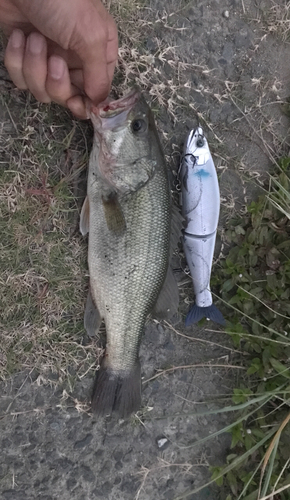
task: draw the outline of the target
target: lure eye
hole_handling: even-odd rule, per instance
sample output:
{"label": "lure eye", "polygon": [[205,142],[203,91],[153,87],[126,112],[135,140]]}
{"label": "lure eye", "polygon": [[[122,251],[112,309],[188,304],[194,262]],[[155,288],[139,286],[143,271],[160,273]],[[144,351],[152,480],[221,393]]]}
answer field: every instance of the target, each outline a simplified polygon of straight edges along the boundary
{"label": "lure eye", "polygon": [[147,128],[147,124],[145,120],[143,119],[138,119],[140,118],[133,120],[131,124],[131,128],[134,134],[139,133],[145,132]]}
{"label": "lure eye", "polygon": [[202,147],[204,146],[204,140],[203,136],[199,134],[198,137],[198,138],[196,142],[196,146],[201,148]]}

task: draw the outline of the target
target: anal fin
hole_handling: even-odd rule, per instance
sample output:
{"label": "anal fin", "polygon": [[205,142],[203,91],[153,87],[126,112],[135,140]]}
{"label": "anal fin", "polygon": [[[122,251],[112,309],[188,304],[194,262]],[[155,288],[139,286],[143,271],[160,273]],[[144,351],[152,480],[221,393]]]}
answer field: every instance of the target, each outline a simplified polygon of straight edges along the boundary
{"label": "anal fin", "polygon": [[97,335],[98,332],[102,322],[102,318],[98,309],[93,301],[90,290],[87,297],[87,298],[84,317],[84,326],[89,337],[93,337]]}
{"label": "anal fin", "polygon": [[167,272],[164,284],[160,292],[156,303],[153,309],[153,314],[162,319],[172,317],[177,312],[179,303],[179,295],[178,286],[172,271],[171,267],[169,265]]}

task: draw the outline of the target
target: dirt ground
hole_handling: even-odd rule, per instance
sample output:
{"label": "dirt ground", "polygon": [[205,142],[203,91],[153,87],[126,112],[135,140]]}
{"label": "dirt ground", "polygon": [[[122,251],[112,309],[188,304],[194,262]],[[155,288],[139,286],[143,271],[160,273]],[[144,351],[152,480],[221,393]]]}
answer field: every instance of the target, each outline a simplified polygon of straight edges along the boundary
{"label": "dirt ground", "polygon": [[[209,465],[221,465],[229,452],[230,438],[225,434],[195,447],[195,442],[214,433],[231,422],[228,414],[200,414],[222,407],[223,396],[230,394],[234,382],[239,375],[239,356],[234,351],[226,334],[209,322],[203,327],[183,327],[185,314],[193,297],[190,283],[183,271],[184,262],[181,252],[175,255],[175,271],[180,284],[180,318],[173,324],[148,320],[141,348],[141,358],[143,385],[141,410],[128,421],[118,421],[114,418],[98,419],[90,414],[89,403],[94,373],[93,364],[79,376],[75,366],[70,367],[73,383],[52,365],[48,371],[29,365],[29,355],[12,373],[6,372],[1,383],[0,416],[1,440],[0,469],[0,495],[3,500],[99,500],[169,500],[186,497],[191,500],[216,500],[221,497],[218,488],[210,486],[195,494],[188,493],[206,483],[210,479]],[[223,240],[223,231],[229,217],[239,210],[256,195],[257,186],[277,157],[288,152],[288,118],[285,114],[285,103],[290,91],[290,52],[287,37],[290,26],[287,3],[283,1],[259,0],[253,2],[248,0],[168,1],[153,0],[140,8],[127,9],[125,22],[120,20],[122,46],[120,68],[114,89],[125,88],[135,79],[145,92],[154,109],[158,107],[157,120],[166,155],[174,176],[185,135],[193,125],[197,113],[206,131],[219,176],[221,193],[221,215],[215,265],[226,251]],[[38,105],[22,93],[13,90],[3,66],[0,71],[2,100],[1,108],[1,169],[11,170],[10,152],[21,114],[23,103],[31,119],[37,115]],[[67,127],[68,115],[60,113],[52,105],[50,124],[35,133],[49,133],[51,124]],[[134,45],[126,46],[126,22],[129,34],[137,18],[142,35]],[[85,270],[76,292],[84,301],[75,305],[76,313],[81,319],[85,297]],[[79,160],[86,141],[82,138],[70,161]],[[87,244],[78,236],[73,236],[72,242],[85,254]],[[86,347],[88,342],[80,325],[75,342]],[[91,130],[84,124],[76,124],[83,135],[89,137]],[[159,374],[161,370],[187,365],[200,365]],[[64,222],[73,231],[77,222],[68,215]],[[2,327],[3,344],[10,329]],[[65,156],[61,150],[55,160],[61,163]],[[3,295],[8,282],[1,281]],[[117,23],[122,13],[116,11]],[[145,382],[156,374],[161,376]],[[142,66],[146,61],[147,69],[143,71]],[[24,333],[27,326],[21,323]]]}

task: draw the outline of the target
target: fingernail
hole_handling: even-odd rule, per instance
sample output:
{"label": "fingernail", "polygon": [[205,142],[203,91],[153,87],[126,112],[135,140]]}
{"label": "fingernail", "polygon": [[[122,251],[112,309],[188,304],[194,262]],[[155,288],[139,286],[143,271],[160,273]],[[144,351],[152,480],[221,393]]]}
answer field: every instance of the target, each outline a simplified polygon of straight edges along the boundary
{"label": "fingernail", "polygon": [[60,80],[63,76],[65,71],[65,62],[61,57],[53,56],[49,59],[48,64],[48,72],[51,77],[56,80]]}
{"label": "fingernail", "polygon": [[34,55],[38,55],[43,51],[44,47],[44,37],[41,35],[37,33],[31,33],[28,37],[27,43],[28,47],[28,50]]}
{"label": "fingernail", "polygon": [[24,40],[24,36],[21,30],[14,30],[11,35],[9,41],[9,42],[14,49],[19,49],[22,45]]}

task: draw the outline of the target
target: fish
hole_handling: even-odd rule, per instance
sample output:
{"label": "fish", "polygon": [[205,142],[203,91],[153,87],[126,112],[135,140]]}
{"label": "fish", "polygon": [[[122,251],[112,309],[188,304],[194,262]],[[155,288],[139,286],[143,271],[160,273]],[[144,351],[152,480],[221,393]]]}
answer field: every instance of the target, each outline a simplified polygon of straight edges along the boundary
{"label": "fish", "polygon": [[104,416],[116,413],[121,418],[126,418],[141,407],[141,371],[139,357],[139,349],[148,314],[165,315],[174,315],[178,308],[179,297],[177,284],[170,266],[170,258],[181,234],[180,219],[173,209],[168,170],[151,110],[139,89],[134,89],[128,94],[116,100],[109,98],[97,106],[88,104],[88,113],[94,128],[94,136],[88,171],[87,194],[80,216],[80,230],[83,235],[88,234],[88,261],[90,288],[85,311],[84,325],[89,336],[96,335],[103,320],[106,328],[106,342],[105,353],[95,379],[92,400],[93,413]]}
{"label": "fish", "polygon": [[222,325],[226,324],[222,314],[214,304],[210,287],[210,281],[219,215],[220,205],[220,195],[217,174],[207,141],[202,128],[198,127],[190,131],[185,141],[184,150],[180,166],[180,174],[182,206],[182,214],[185,220],[184,229],[182,240],[185,255],[192,279],[195,296],[195,303],[191,308],[186,317],[184,325],[188,326],[197,322],[204,317]]}

